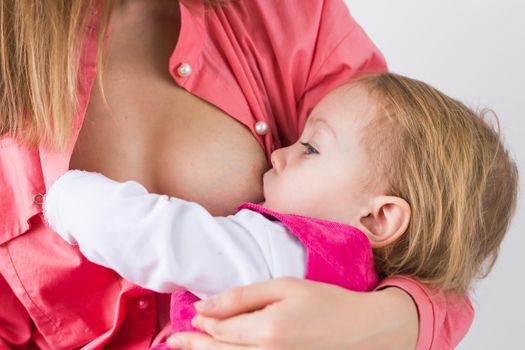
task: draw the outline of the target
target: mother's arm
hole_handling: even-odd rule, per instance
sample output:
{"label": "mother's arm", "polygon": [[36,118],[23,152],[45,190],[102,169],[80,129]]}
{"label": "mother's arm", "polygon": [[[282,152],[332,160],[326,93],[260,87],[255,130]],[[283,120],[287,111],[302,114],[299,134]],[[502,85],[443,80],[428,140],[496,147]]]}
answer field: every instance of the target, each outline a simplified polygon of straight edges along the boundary
{"label": "mother's arm", "polygon": [[[212,348],[217,350],[250,349],[325,349],[452,349],[463,337],[471,324],[473,312],[468,297],[433,293],[416,281],[401,277],[396,277],[383,283],[380,290],[369,293],[352,292],[330,285],[288,278],[275,280],[230,290],[207,302],[196,305],[200,314],[195,320],[195,325],[211,335],[192,333],[180,333],[173,336],[168,344],[175,344],[173,340],[178,339],[180,346],[175,348],[198,350]],[[420,327],[418,338],[418,308]],[[407,289],[410,295],[400,288]]]}
{"label": "mother's arm", "polygon": [[195,318],[195,325],[210,334],[211,337],[195,333],[180,333],[172,337],[168,344],[174,346],[173,339],[179,339],[181,346],[172,348],[190,349],[194,350],[214,348],[219,350],[242,349],[302,349],[306,350],[351,349],[414,349],[418,332],[418,317],[416,308],[410,296],[398,288],[390,288],[370,293],[351,292],[336,286],[289,278],[284,278],[245,287],[232,289],[207,302],[197,304],[200,315]]}

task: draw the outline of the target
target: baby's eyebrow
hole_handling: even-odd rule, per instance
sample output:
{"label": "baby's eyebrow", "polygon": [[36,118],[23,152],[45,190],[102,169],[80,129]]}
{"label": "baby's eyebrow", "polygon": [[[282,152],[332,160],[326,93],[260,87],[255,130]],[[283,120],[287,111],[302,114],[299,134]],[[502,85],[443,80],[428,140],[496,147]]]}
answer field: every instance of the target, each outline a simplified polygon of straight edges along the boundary
{"label": "baby's eyebrow", "polygon": [[323,125],[324,128],[329,130],[334,138],[337,139],[337,134],[334,129],[325,119],[317,118],[313,118],[310,122],[322,125]]}

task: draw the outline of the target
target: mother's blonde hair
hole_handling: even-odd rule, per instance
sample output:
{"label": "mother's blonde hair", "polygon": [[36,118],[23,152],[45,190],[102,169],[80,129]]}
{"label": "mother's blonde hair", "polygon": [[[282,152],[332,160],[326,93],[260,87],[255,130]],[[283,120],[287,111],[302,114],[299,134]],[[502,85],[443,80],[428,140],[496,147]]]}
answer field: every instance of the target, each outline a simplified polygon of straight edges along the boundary
{"label": "mother's blonde hair", "polygon": [[460,102],[447,96],[425,83],[394,74],[388,73],[364,77],[357,82],[366,87],[379,106],[376,116],[366,129],[364,139],[381,179],[386,179],[390,195],[402,197],[409,202],[413,214],[406,233],[393,244],[375,251],[377,267],[383,276],[398,275],[407,275],[446,291],[466,292],[476,277],[481,277],[488,273],[495,261],[499,248],[516,206],[518,179],[517,167],[503,147],[499,133],[485,119],[486,112],[478,114]]}
{"label": "mother's blonde hair", "polygon": [[[101,20],[99,30],[98,60],[99,64],[99,83],[101,74],[102,41],[105,35],[114,0],[1,0],[0,5],[0,137],[7,134],[20,142],[33,146],[43,143],[59,148],[64,147],[69,143],[77,101],[77,83],[79,67],[79,58],[86,27],[94,10],[101,11]],[[223,0],[202,0],[209,4],[216,4],[226,2]]]}

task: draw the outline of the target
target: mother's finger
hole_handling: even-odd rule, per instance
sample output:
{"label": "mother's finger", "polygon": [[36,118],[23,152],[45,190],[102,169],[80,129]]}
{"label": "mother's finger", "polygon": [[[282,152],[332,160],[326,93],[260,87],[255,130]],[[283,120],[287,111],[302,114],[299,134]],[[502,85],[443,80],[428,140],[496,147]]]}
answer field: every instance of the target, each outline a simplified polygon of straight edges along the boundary
{"label": "mother's finger", "polygon": [[172,349],[189,350],[207,350],[211,349],[218,350],[256,350],[260,348],[256,347],[230,344],[215,340],[209,336],[194,332],[181,332],[170,336],[167,341],[167,346]]}
{"label": "mother's finger", "polygon": [[194,304],[198,313],[210,317],[221,319],[248,312],[260,309],[268,305],[287,297],[296,292],[296,288],[294,288],[297,284],[307,282],[292,278],[280,278],[278,279],[266,281],[246,286],[233,288],[205,301],[200,301]]}
{"label": "mother's finger", "polygon": [[230,343],[248,346],[266,346],[273,342],[279,337],[282,330],[277,325],[276,316],[271,306],[263,310],[246,313],[220,320],[220,319],[209,318],[198,314],[192,321],[193,326],[202,330],[207,333],[215,339],[226,343]]}

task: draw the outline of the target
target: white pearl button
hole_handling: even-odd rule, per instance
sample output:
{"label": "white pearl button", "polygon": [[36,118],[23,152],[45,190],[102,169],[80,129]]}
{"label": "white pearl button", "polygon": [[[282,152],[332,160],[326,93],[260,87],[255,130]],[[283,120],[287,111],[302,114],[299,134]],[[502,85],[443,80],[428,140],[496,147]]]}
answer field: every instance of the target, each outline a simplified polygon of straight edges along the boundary
{"label": "white pearl button", "polygon": [[189,76],[192,72],[192,68],[190,64],[186,63],[181,63],[177,69],[177,74],[182,77],[184,77]]}
{"label": "white pearl button", "polygon": [[260,121],[255,124],[255,132],[259,135],[264,135],[268,133],[269,129],[269,127],[267,123],[263,121]]}

